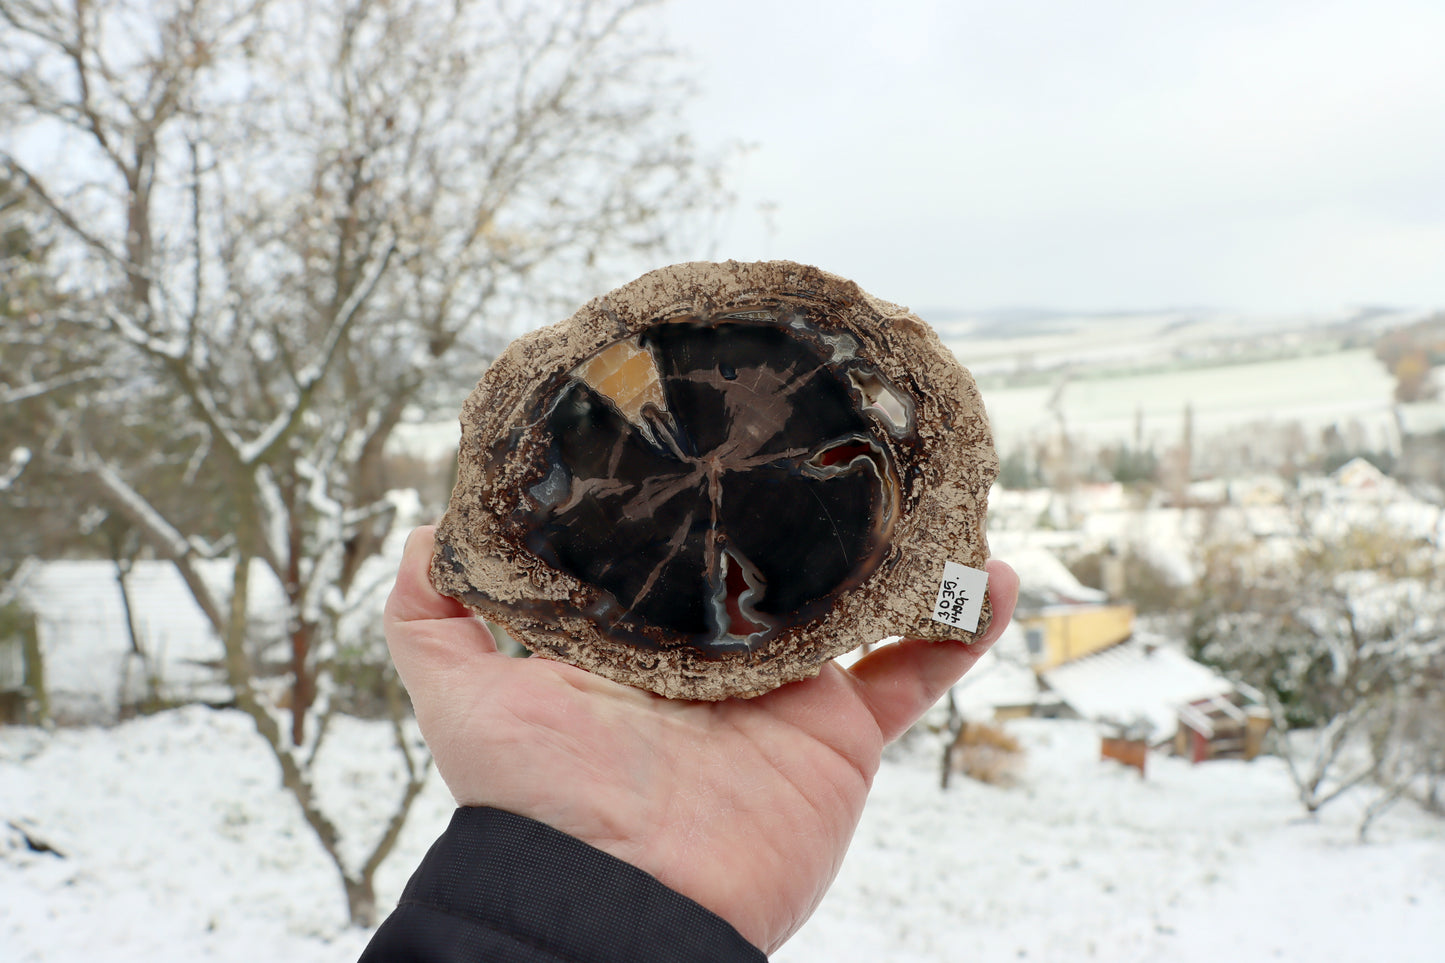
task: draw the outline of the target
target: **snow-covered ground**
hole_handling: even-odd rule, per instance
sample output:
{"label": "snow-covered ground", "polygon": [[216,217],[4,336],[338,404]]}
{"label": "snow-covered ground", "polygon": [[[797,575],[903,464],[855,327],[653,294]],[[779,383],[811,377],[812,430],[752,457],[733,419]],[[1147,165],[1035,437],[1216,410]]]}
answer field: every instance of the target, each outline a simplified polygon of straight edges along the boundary
{"label": "snow-covered ground", "polygon": [[[112,562],[95,559],[53,561],[34,566],[19,588],[22,601],[36,614],[53,713],[63,720],[114,720],[123,699],[134,702],[143,690],[142,666],[132,661],[124,605]],[[136,561],[127,581],[138,644],[150,657],[160,696],[165,698],[224,701],[228,692],[219,684],[223,647],[173,565],[159,560]],[[281,607],[280,587],[260,563],[254,565],[253,618],[271,618]],[[229,566],[224,562],[204,562],[199,568],[210,583],[220,588],[229,580]]]}
{"label": "snow-covered ground", "polygon": [[[1367,845],[1354,842],[1354,821],[1363,799],[1343,798],[1316,822],[1304,822],[1278,760],[1200,765],[1151,756],[1148,777],[1098,759],[1097,736],[1085,723],[1025,720],[1009,725],[1028,748],[1028,761],[1017,786],[1001,789],[957,778],[946,793],[937,788],[936,747],[925,734],[889,752],[841,877],[814,919],[775,958],[781,963],[1047,960],[1174,961],[1438,961],[1445,943],[1445,824],[1402,804],[1378,822]],[[239,713],[188,707],[105,729],[0,729],[0,958],[6,961],[347,960],[359,954],[368,934],[348,928],[336,874],[282,790],[270,755]],[[434,779],[378,882],[383,903],[392,900],[451,810],[445,789]],[[359,721],[333,732],[343,762],[329,770],[327,792],[358,797],[385,789],[368,776],[378,733]],[[11,822],[64,855],[31,851]]]}
{"label": "snow-covered ground", "polygon": [[[1338,800],[1315,822],[1305,821],[1279,760],[1192,766],[1178,759],[1151,756],[1148,777],[1099,761],[1097,735],[1084,723],[1024,720],[1009,725],[1029,750],[1018,785],[1000,789],[958,778],[946,794],[937,788],[937,748],[925,735],[889,753],[841,877],[814,919],[775,957],[781,963],[932,963],[1005,960],[1214,961],[1436,961],[1445,959],[1445,824],[1403,803],[1376,823],[1367,846],[1354,842],[1364,792]],[[348,927],[338,876],[280,784],[275,763],[244,715],[193,707],[104,728],[0,729],[0,961],[354,960],[369,935]],[[1144,441],[1166,446],[1180,435],[1184,404],[1192,405],[1198,439],[1274,418],[1388,429],[1391,382],[1367,351],[1359,350],[1067,384],[1063,396],[1069,429],[1095,442],[1132,439],[1139,411]],[[75,713],[111,718],[126,646],[118,594],[101,562],[49,566],[32,587],[54,688],[77,698]],[[197,665],[220,654],[168,568],[143,562],[132,577],[140,632],[172,685],[189,693],[212,678]],[[332,731],[321,794],[350,823],[375,824],[375,804],[396,790],[375,760],[388,734],[354,719]],[[379,897],[388,905],[450,814],[451,800],[434,777],[378,879]],[[985,391],[1001,447],[1054,430],[1049,386]],[[1133,532],[1152,546],[1186,544],[1179,517],[1093,508],[1084,515],[1096,540]],[[418,446],[428,452],[455,444],[455,422]],[[25,835],[47,842],[63,855],[29,850]],[[1019,510],[1029,529],[1046,505]],[[1084,355],[1073,341],[1048,349]]]}

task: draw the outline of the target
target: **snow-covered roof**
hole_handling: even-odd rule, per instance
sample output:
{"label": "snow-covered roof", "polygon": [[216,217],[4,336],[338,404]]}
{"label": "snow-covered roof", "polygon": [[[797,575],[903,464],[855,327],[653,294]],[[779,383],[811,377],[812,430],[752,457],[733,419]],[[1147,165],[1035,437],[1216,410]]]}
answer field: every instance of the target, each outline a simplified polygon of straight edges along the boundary
{"label": "snow-covered roof", "polygon": [[1100,511],[1123,510],[1129,507],[1129,496],[1124,486],[1118,482],[1080,484],[1070,494],[1071,508],[1084,513]]}
{"label": "snow-covered roof", "polygon": [[1393,481],[1372,463],[1361,457],[1355,457],[1339,467],[1330,477],[1338,484],[1345,488],[1359,490],[1370,490],[1380,488],[1395,488]]}
{"label": "snow-covered roof", "polygon": [[1016,511],[1028,514],[1035,518],[1047,509],[1054,496],[1053,492],[1048,488],[1014,489],[1006,488],[996,483],[990,490],[989,499],[989,510]]}
{"label": "snow-covered roof", "polygon": [[1173,646],[1137,637],[1098,653],[1042,672],[1043,681],[1083,718],[1129,724],[1139,721],[1150,723],[1153,737],[1167,736],[1174,731],[1179,707],[1193,700],[1230,693],[1234,687],[1228,680],[1193,660]]}
{"label": "snow-covered roof", "polygon": [[1445,432],[1445,402],[1436,401],[1397,405],[1395,412],[1402,431],[1407,435],[1431,435]]}
{"label": "snow-covered roof", "polygon": [[989,719],[999,707],[1032,705],[1038,701],[1040,688],[1036,674],[1029,666],[1023,631],[1015,624],[1010,624],[996,643],[953,688],[956,708],[967,718]]}
{"label": "snow-covered roof", "polygon": [[1009,563],[1019,575],[1021,590],[1026,596],[1044,599],[1051,603],[1102,603],[1108,600],[1107,593],[1083,585],[1055,555],[1047,549],[1003,536],[993,540],[992,553]]}
{"label": "snow-covered roof", "polygon": [[1229,494],[1229,488],[1228,481],[1223,479],[1204,479],[1191,482],[1187,485],[1186,491],[1189,500],[1196,504],[1219,504],[1228,500]]}
{"label": "snow-covered roof", "polygon": [[1285,501],[1290,493],[1290,484],[1277,475],[1253,475],[1242,477],[1232,478],[1227,481],[1228,500],[1233,503],[1247,506],[1276,505]]}

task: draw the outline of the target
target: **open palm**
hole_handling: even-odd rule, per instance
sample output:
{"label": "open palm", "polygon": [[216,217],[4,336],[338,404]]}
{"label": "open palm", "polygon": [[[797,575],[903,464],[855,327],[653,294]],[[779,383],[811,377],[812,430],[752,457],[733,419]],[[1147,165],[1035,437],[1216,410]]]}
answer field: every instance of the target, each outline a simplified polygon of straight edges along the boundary
{"label": "open palm", "polygon": [[906,641],[883,647],[847,669],[829,663],[815,679],[789,685],[758,698],[711,703],[672,701],[547,659],[513,659],[498,652],[490,632],[460,604],[435,592],[426,576],[433,546],[431,528],[412,534],[386,612],[386,633],[392,653],[442,777],[460,806],[493,806],[539,820],[651,873],[660,881],[720,915],[765,952],[771,952],[806,920],[835,876],[859,818],[884,745],[906,729],[986,651],[1007,623],[1017,596],[1017,576],[1004,564],[990,561],[991,624],[979,645]]}

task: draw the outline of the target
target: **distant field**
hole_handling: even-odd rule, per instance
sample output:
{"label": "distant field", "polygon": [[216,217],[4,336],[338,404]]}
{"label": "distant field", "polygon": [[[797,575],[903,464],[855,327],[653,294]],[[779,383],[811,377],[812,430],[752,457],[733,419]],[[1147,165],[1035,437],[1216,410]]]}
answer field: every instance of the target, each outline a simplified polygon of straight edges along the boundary
{"label": "distant field", "polygon": [[[1054,344],[1046,360],[1056,364],[1062,349],[1078,371],[1070,376],[1063,395],[1068,429],[1074,440],[1094,445],[1134,440],[1136,413],[1143,412],[1143,441],[1161,450],[1178,443],[1186,404],[1193,407],[1196,437],[1200,442],[1265,421],[1298,422],[1315,435],[1326,425],[1359,423],[1373,447],[1393,447],[1395,434],[1390,408],[1394,381],[1367,349],[1321,350],[1317,345],[1297,358],[1199,366],[1199,361],[1169,369],[1167,335],[1152,330],[1133,339],[1135,355],[1127,359],[1119,350],[1120,332],[1112,331],[1108,357]],[[1055,417],[1046,407],[1058,384],[1058,380],[1014,388],[984,387],[983,394],[1001,452],[1024,441],[1048,438],[1056,429]],[[453,458],[459,431],[455,416],[437,421],[399,426],[391,450],[425,458]],[[986,386],[999,375],[983,376],[1009,356],[1016,361],[1022,345],[1037,347],[1034,339],[983,341],[951,344],[961,361],[974,367]],[[1145,373],[1103,377],[1089,372],[1125,363],[1139,366]],[[980,345],[988,348],[990,361],[979,364]]]}
{"label": "distant field", "polygon": [[[1196,438],[1202,440],[1267,421],[1278,423],[1298,422],[1313,433],[1333,423],[1344,429],[1357,422],[1374,444],[1386,444],[1393,436],[1391,409],[1393,380],[1366,348],[1276,360],[1096,379],[1080,377],[1069,380],[1063,390],[1063,411],[1071,436],[1095,444],[1133,440],[1137,419],[1142,412],[1144,443],[1162,447],[1178,443],[1186,406],[1192,406]],[[983,393],[999,448],[1005,451],[1022,441],[1046,438],[1056,429],[1056,418],[1047,406],[1056,385],[990,389]]]}

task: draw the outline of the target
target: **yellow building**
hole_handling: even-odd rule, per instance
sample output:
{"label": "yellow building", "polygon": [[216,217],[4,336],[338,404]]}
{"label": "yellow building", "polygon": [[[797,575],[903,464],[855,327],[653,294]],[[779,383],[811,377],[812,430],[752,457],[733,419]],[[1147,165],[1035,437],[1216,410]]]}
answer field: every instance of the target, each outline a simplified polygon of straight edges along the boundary
{"label": "yellow building", "polygon": [[1058,604],[1016,614],[1014,620],[1023,631],[1031,666],[1037,671],[1044,671],[1116,645],[1132,635],[1135,615],[1134,606],[1122,604]]}

